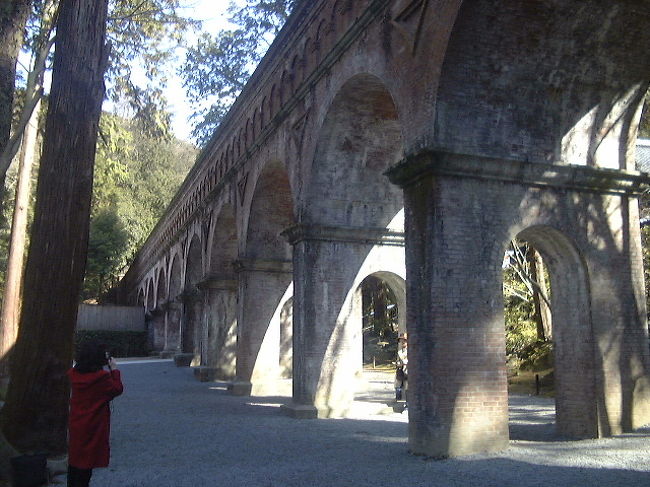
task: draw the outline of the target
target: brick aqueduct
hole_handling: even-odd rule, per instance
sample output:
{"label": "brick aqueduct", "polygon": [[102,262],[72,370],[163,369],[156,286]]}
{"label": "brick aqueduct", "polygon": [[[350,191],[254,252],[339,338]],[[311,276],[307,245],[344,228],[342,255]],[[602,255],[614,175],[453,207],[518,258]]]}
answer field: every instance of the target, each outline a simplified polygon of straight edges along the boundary
{"label": "brick aqueduct", "polygon": [[292,377],[293,397],[285,411],[296,417],[330,417],[344,415],[354,396],[354,376],[361,368],[360,282],[371,274],[383,279],[398,294],[401,327],[408,330],[410,367],[409,448],[415,453],[441,457],[504,449],[509,441],[501,264],[509,240],[516,237],[531,243],[546,260],[551,280],[554,333],[557,430],[564,436],[586,438],[613,435],[650,422],[650,370],[637,199],[648,179],[634,170],[633,149],[641,108],[650,77],[649,0],[545,0],[311,0],[300,3],[183,184],[121,283],[123,300],[147,307],[156,350],[191,353],[203,376],[231,380],[233,394],[272,394],[279,377]]}

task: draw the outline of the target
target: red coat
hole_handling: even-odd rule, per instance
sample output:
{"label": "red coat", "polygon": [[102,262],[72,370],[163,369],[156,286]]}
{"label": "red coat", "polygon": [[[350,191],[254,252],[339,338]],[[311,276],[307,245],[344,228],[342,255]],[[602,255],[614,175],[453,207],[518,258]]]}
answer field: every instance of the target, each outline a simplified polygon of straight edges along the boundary
{"label": "red coat", "polygon": [[108,466],[110,454],[109,440],[110,430],[110,413],[109,402],[124,391],[119,370],[109,372],[104,370],[83,374],[71,368],[68,373],[71,383],[71,392],[69,422],[69,464],[80,469],[89,469]]}

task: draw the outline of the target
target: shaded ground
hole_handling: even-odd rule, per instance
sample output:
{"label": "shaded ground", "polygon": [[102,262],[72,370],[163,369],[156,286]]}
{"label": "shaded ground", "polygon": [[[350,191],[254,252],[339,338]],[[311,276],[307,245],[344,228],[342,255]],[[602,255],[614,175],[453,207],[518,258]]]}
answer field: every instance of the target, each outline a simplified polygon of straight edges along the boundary
{"label": "shaded ground", "polygon": [[194,379],[190,370],[174,367],[171,362],[142,362],[122,365],[126,393],[113,402],[112,462],[110,468],[95,470],[92,487],[114,486],[125,487],[246,486],[269,487],[314,486],[342,487],[437,486],[525,487],[530,486],[650,486],[650,429],[631,435],[606,440],[558,441],[553,434],[554,408],[552,399],[522,396],[511,396],[511,447],[505,452],[495,455],[475,455],[454,460],[436,461],[410,455],[407,450],[407,415],[393,412],[391,405],[393,391],[391,376],[381,372],[367,374],[366,391],[359,394],[350,419],[294,420],[282,415],[278,407],[289,397],[251,398],[229,396],[224,383],[200,383]]}

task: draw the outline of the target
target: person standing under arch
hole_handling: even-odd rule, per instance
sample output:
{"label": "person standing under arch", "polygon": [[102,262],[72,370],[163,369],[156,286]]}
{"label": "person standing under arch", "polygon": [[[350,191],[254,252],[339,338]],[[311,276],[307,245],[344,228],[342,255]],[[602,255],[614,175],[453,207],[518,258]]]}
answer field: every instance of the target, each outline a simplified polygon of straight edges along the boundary
{"label": "person standing under arch", "polygon": [[404,400],[406,409],[407,400],[408,378],[408,349],[407,334],[403,333],[398,338],[398,345],[396,365],[395,387],[396,395],[396,401]]}

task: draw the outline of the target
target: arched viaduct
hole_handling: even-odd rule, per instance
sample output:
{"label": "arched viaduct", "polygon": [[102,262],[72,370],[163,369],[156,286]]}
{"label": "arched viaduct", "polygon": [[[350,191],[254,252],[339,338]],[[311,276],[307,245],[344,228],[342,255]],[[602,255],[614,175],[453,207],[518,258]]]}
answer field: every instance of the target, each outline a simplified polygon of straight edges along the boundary
{"label": "arched viaduct", "polygon": [[650,421],[650,372],[637,197],[647,179],[632,170],[636,127],[650,76],[649,2],[585,0],[313,0],[299,4],[145,244],[121,284],[125,296],[144,305],[152,317],[153,341],[158,350],[187,352],[216,377],[231,379],[234,394],[262,394],[287,372],[293,377],[293,402],[285,409],[296,417],[343,415],[352,398],[350,383],[359,366],[359,283],[370,274],[382,276],[406,303],[410,356],[409,446],[412,452],[440,457],[503,449],[509,443],[501,263],[508,242],[516,236],[533,244],[547,261],[551,281],[554,329],[557,426],[563,436],[589,438],[621,433]]}

